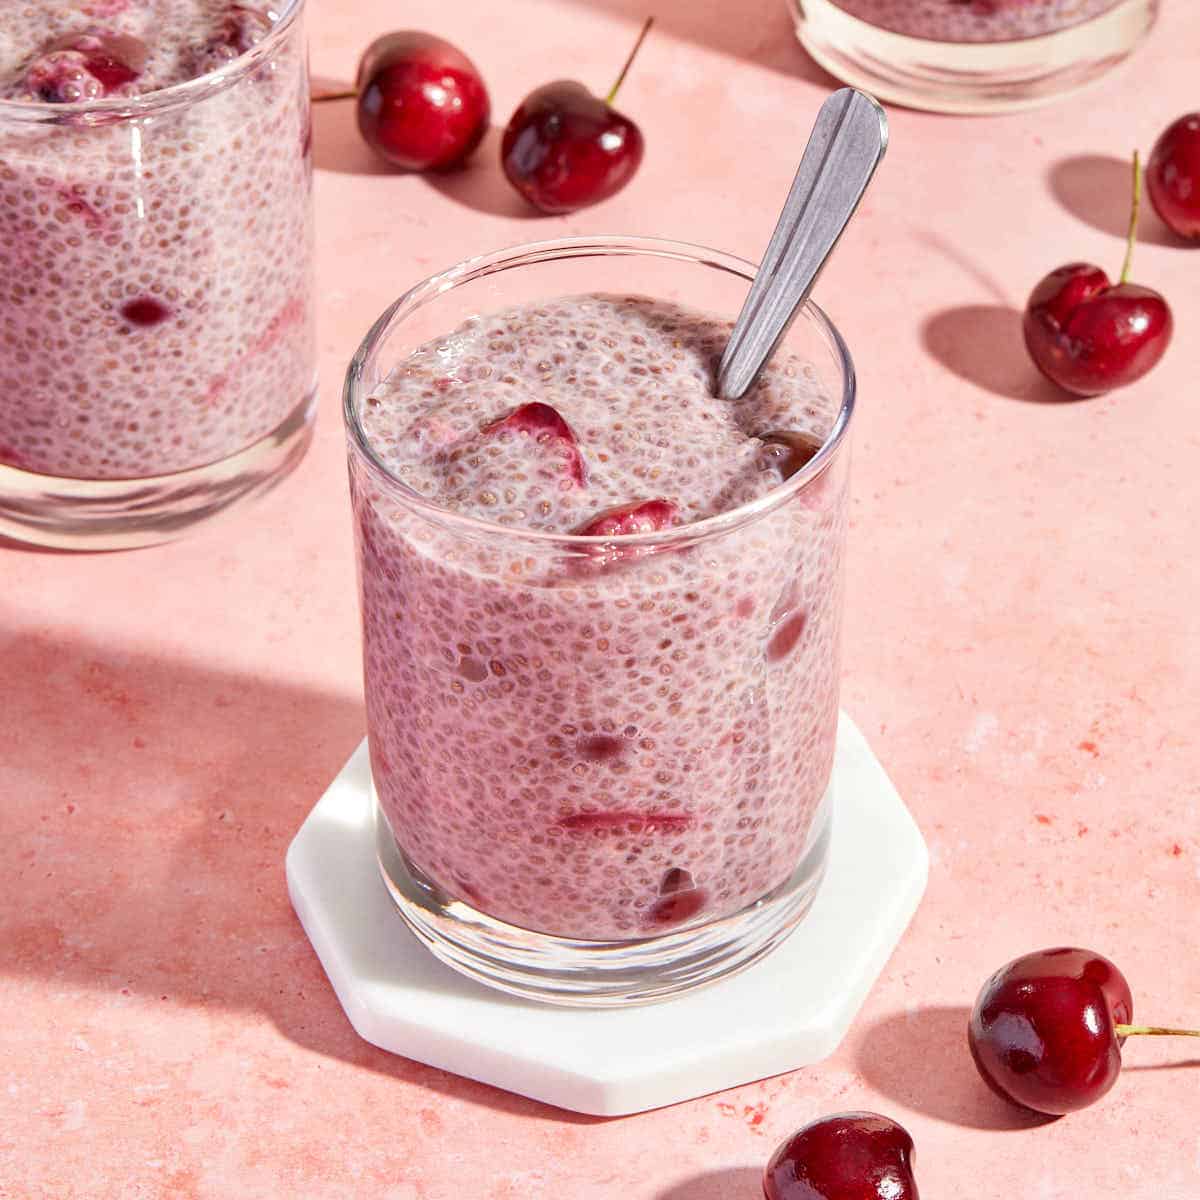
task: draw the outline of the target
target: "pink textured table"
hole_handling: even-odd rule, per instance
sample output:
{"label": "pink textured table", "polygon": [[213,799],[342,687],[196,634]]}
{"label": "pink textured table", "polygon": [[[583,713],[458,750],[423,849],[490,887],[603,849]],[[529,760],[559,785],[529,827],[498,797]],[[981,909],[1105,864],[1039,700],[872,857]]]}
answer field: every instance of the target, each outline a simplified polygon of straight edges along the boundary
{"label": "pink textured table", "polygon": [[[892,111],[892,153],[817,294],[849,338],[861,374],[843,697],[920,821],[935,859],[926,902],[839,1053],[818,1067],[647,1115],[608,1122],[571,1116],[375,1051],[353,1035],[287,903],[282,852],[304,815],[362,736],[356,604],[338,400],[342,368],[369,321],[416,276],[469,254],[531,237],[612,230],[664,234],[758,254],[828,81],[795,46],[781,0],[661,0],[658,26],[622,98],[648,135],[641,176],[616,201],[568,219],[527,219],[498,176],[494,135],[467,174],[434,182],[382,172],[356,141],[349,105],[323,106],[316,127],[323,412],[315,446],[300,472],[264,503],[179,546],[87,558],[0,549],[0,1197],[460,1200],[756,1200],[758,1171],[773,1145],[796,1126],[825,1112],[867,1106],[899,1118],[916,1137],[922,1191],[930,1197],[1195,1200],[1200,1187],[1195,1111],[1200,1068],[1188,1043],[1143,1041],[1126,1052],[1132,1068],[1099,1107],[1034,1129],[985,1092],[963,1048],[965,1012],[985,974],[1018,952],[1064,941],[1104,950],[1127,969],[1141,1018],[1200,1020],[1200,825],[1194,728],[1200,685],[1196,341],[1200,327],[1199,253],[1171,245],[1151,212],[1134,274],[1174,300],[1180,335],[1164,366],[1135,390],[1089,403],[1055,403],[1020,352],[1014,309],[1044,270],[1077,256],[1119,267],[1128,152],[1199,101],[1189,54],[1200,41],[1200,5],[1171,0],[1149,45],[1093,95],[1025,116],[971,121]],[[366,40],[399,21],[458,40],[485,70],[501,121],[528,87],[563,73],[606,87],[644,12],[641,0],[362,1],[313,10],[313,70],[345,80]]]}

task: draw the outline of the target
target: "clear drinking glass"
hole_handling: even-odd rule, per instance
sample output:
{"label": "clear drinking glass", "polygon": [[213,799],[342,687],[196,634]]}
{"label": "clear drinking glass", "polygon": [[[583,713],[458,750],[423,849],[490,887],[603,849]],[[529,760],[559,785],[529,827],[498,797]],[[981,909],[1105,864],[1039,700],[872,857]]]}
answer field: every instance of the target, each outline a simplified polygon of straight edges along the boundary
{"label": "clear drinking glass", "polygon": [[[854,402],[854,369],[840,336],[818,307],[805,306],[784,346],[803,357],[808,384],[828,402],[829,428],[817,457],[778,488],[748,505],[687,526],[613,539],[524,531],[448,511],[424,500],[381,464],[359,419],[381,381],[420,345],[448,334],[470,317],[550,298],[596,292],[647,295],[734,318],[755,271],[750,263],[713,250],[654,239],[606,237],[539,243],[471,260],[420,283],[394,303],[371,329],[350,365],[344,395],[363,622],[367,719],[381,870],[401,914],[435,955],[467,975],[509,992],[564,1004],[614,1004],[659,999],[744,968],[777,944],[809,909],[826,863],[833,807],[830,783],[837,717],[849,424]],[[577,568],[617,541],[627,560],[612,574]]]}
{"label": "clear drinking glass", "polygon": [[166,540],[287,475],[307,449],[315,408],[310,121],[302,0],[291,0],[261,42],[220,70],[142,96],[61,104],[0,101],[0,534],[33,544],[82,549],[116,548]]}
{"label": "clear drinking glass", "polygon": [[800,40],[813,58],[838,78],[888,100],[928,110],[961,113],[997,112],[1037,106],[1085,86],[1122,60],[1139,44],[1154,22],[1159,0],[786,0],[795,17]]}

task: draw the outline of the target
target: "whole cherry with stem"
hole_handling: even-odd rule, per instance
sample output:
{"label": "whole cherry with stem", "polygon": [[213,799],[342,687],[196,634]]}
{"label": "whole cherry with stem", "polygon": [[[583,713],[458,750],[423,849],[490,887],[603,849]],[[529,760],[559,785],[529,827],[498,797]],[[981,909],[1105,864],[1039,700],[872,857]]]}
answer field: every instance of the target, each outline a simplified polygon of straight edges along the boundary
{"label": "whole cherry with stem", "polygon": [[617,95],[654,21],[648,17],[612,88],[602,100],[577,81],[562,80],[546,84],[529,94],[516,109],[504,132],[501,148],[502,167],[510,183],[532,206],[547,214],[566,214],[611,197],[625,186],[638,170],[644,154],[644,137],[635,123],[612,107]]}
{"label": "whole cherry with stem", "polygon": [[1138,381],[1156,365],[1168,347],[1173,331],[1173,318],[1166,300],[1157,291],[1129,282],[1140,211],[1142,173],[1138,154],[1133,155],[1133,197],[1126,253],[1120,278],[1115,287],[1101,268],[1089,263],[1070,263],[1042,278],[1028,299],[1023,324],[1025,343],[1035,364],[1046,377],[1073,394],[1088,398]]}
{"label": "whole cherry with stem", "polygon": [[1085,949],[1061,947],[1028,954],[1012,961],[991,976],[980,991],[968,1023],[968,1044],[977,1067],[992,1090],[1017,1106],[1050,1116],[1060,1116],[1094,1104],[1114,1086],[1122,1065],[1121,1049],[1127,1038],[1137,1036],[1171,1036],[1200,1037],[1200,1031],[1133,1024],[1132,994],[1123,973],[1107,958]]}

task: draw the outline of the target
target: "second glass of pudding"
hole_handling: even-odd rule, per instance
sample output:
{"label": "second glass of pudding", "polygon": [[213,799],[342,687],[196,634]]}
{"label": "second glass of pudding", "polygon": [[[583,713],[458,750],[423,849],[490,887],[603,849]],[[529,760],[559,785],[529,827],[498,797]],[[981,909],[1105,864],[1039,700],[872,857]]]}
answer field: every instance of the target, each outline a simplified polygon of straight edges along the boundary
{"label": "second glass of pudding", "polygon": [[663,998],[746,968],[788,935],[812,905],[827,859],[833,813],[831,778],[837,723],[849,426],[854,402],[854,372],[843,340],[817,307],[806,305],[756,385],[737,403],[713,396],[715,367],[755,270],[750,263],[716,251],[653,239],[605,238],[544,242],[468,261],[412,288],[377,321],[350,366],[344,395],[362,607],[368,733],[382,874],[404,919],[438,958],[480,981],[519,995],[566,1004],[627,1004]]}
{"label": "second glass of pudding", "polygon": [[798,37],[812,56],[834,76],[885,99],[928,110],[964,113],[999,112],[1037,106],[1078,89],[1099,78],[1140,44],[1156,17],[1159,0],[786,0],[796,18]]}
{"label": "second glass of pudding", "polygon": [[306,452],[315,412],[315,353],[312,288],[312,165],[303,1],[156,0],[138,4],[0,0],[0,536],[63,549],[115,549],[168,540],[283,479]]}

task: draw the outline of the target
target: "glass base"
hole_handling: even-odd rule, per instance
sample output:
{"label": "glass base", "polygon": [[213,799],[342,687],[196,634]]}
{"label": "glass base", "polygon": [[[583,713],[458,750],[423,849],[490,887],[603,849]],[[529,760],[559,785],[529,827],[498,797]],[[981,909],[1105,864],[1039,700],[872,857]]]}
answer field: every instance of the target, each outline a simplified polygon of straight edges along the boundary
{"label": "glass base", "polygon": [[797,868],[786,882],[748,908],[723,919],[650,938],[608,942],[582,941],[534,932],[499,921],[448,895],[411,863],[398,847],[375,799],[376,853],[383,880],[402,917],[422,943],[443,963],[480,983],[523,998],[570,1007],[610,1007],[649,1003],[664,1000],[731,976],[753,965],[788,936],[811,908],[827,865],[832,826],[832,784],[819,808],[815,831]]}
{"label": "glass base", "polygon": [[87,480],[39,474],[0,464],[0,536],[31,545],[66,550],[93,551],[135,548],[177,539],[243,500],[266,492],[298,466],[310,443],[317,404],[315,386],[274,431],[237,454],[204,466],[157,477],[122,480]]}
{"label": "glass base", "polygon": [[1058,32],[1020,40],[986,43],[949,43],[894,34],[850,15],[828,0],[796,0],[797,36],[810,55],[831,74],[884,100],[931,111],[971,114],[1013,111],[1042,105],[1094,82],[1133,50],[1152,26],[1157,12],[1157,0],[1124,0],[1106,13]]}

